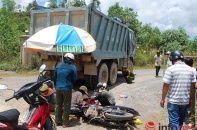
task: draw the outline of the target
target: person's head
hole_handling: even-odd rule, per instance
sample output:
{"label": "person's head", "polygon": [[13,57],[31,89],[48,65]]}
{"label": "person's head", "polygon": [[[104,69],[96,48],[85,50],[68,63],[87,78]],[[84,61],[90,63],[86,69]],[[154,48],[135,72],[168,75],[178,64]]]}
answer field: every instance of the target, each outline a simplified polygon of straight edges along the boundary
{"label": "person's head", "polygon": [[172,52],[168,51],[164,54],[166,55],[170,55],[170,53]]}
{"label": "person's head", "polygon": [[178,61],[183,61],[184,60],[184,56],[181,51],[177,50],[175,50],[170,53],[170,57],[169,57],[172,62],[172,64],[173,64]]}
{"label": "person's head", "polygon": [[39,88],[41,95],[46,96],[50,96],[53,92],[53,90],[51,88],[50,89],[46,83],[43,83],[41,87]]}
{"label": "person's head", "polygon": [[71,53],[66,53],[64,56],[64,61],[71,63],[74,63],[74,55]]}
{"label": "person's head", "polygon": [[82,91],[82,94],[87,94],[88,96],[88,90],[86,86],[81,86],[79,89],[81,93]]}
{"label": "person's head", "polygon": [[122,66],[122,71],[126,71],[127,69],[127,67],[126,66]]}
{"label": "person's head", "polygon": [[97,88],[99,88],[99,92],[101,92],[105,89],[107,88],[107,83],[103,83],[99,82],[97,85]]}
{"label": "person's head", "polygon": [[50,76],[50,71],[44,71],[43,74],[43,76]]}
{"label": "person's head", "polygon": [[159,50],[156,52],[157,56],[160,56],[160,51]]}
{"label": "person's head", "polygon": [[185,64],[186,64],[191,67],[193,66],[193,59],[188,57],[189,58],[185,58],[184,60]]}

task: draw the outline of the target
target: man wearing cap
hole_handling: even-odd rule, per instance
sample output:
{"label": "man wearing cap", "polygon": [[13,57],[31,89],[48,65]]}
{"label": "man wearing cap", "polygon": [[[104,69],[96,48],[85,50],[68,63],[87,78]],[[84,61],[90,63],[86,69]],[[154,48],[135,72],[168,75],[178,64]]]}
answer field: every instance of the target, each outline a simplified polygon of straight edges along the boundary
{"label": "man wearing cap", "polygon": [[77,79],[77,73],[76,68],[74,65],[74,55],[71,53],[66,53],[64,56],[64,61],[56,66],[54,73],[55,82],[56,96],[56,103],[55,118],[55,122],[57,126],[62,125],[63,128],[70,127],[71,125],[69,121],[69,117],[71,105],[72,91],[73,85]]}
{"label": "man wearing cap", "polygon": [[53,112],[55,111],[55,99],[54,92],[51,88],[50,89],[46,83],[42,83],[44,84],[39,88],[40,94],[46,98],[50,106],[50,111]]}
{"label": "man wearing cap", "polygon": [[170,51],[168,51],[164,54],[167,56],[166,68],[167,68],[171,66],[172,66],[172,60],[171,62],[169,57],[170,55]]}
{"label": "man wearing cap", "polygon": [[82,86],[78,89],[80,90],[78,90],[73,93],[72,92],[72,97],[71,104],[76,104],[84,102],[83,101],[83,99],[88,98],[89,98],[88,94],[87,90],[88,91],[86,87],[84,86]]}
{"label": "man wearing cap", "polygon": [[171,59],[173,65],[170,67],[168,67],[163,78],[163,82],[162,97],[160,102],[160,106],[164,109],[164,105],[166,96],[167,96],[167,106],[169,122],[169,126],[170,126],[172,130],[177,130],[181,129],[182,126],[186,116],[188,107],[192,107],[191,106],[193,102],[194,90],[196,79],[194,72],[191,67],[190,67],[184,63],[184,57],[181,51],[177,50],[170,52],[170,61]]}
{"label": "man wearing cap", "polygon": [[122,66],[122,74],[128,84],[131,84],[134,79],[135,79],[135,75],[132,71],[128,70],[130,69],[125,66]]}

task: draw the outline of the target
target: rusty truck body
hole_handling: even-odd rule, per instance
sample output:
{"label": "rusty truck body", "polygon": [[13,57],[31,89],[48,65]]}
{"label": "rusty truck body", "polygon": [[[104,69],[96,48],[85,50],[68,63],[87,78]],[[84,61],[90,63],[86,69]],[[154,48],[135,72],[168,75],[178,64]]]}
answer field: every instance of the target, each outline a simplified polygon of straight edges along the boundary
{"label": "rusty truck body", "polygon": [[[51,9],[47,9],[31,10],[31,21],[30,36],[42,29],[50,26],[55,25],[62,23],[68,25],[74,26],[82,29],[90,33],[96,42],[96,51],[89,53],[74,53],[75,57],[75,64],[77,69],[78,79],[82,79],[85,80],[85,85],[92,89],[95,87],[98,82],[107,83],[110,85],[116,84],[118,70],[121,70],[121,66],[128,66],[133,71],[133,63],[135,52],[135,41],[136,41],[134,33],[131,29],[129,29],[127,25],[121,23],[107,16],[101,12],[97,10],[95,6],[91,5],[86,7],[65,8]],[[62,53],[44,51],[39,53],[40,57],[41,57],[43,62],[47,65],[47,69],[53,73],[53,71],[58,63],[62,61]]]}

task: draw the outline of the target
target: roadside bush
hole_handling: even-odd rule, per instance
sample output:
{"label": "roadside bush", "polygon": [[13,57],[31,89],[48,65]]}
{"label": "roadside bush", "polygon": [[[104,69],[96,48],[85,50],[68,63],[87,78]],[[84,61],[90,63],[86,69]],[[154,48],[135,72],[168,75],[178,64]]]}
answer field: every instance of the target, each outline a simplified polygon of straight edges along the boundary
{"label": "roadside bush", "polygon": [[140,49],[136,51],[135,60],[135,64],[136,62],[135,66],[146,68],[153,68],[154,66],[154,55],[156,54],[156,50],[154,49],[148,52],[144,51],[146,50]]}

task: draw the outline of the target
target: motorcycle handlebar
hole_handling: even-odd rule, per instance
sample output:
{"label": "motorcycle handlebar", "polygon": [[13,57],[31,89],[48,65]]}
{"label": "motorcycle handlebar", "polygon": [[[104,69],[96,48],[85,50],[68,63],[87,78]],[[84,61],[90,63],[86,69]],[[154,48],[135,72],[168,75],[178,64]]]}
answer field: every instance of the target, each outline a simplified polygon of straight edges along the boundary
{"label": "motorcycle handlebar", "polygon": [[14,95],[13,97],[6,99],[5,102],[6,102],[14,98]]}

